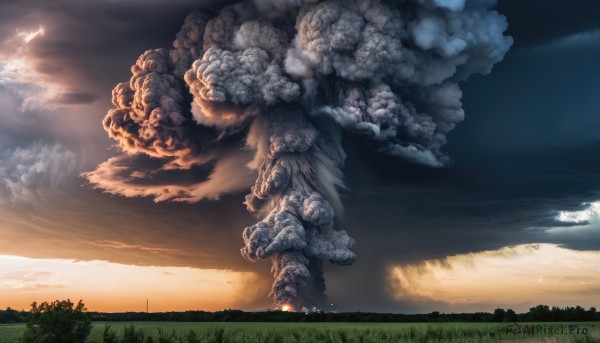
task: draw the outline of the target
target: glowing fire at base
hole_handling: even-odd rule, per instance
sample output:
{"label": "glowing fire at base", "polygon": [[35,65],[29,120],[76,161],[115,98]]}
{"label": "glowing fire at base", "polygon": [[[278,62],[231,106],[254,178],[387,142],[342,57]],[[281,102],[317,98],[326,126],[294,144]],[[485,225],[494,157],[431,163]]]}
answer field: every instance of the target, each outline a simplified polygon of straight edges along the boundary
{"label": "glowing fire at base", "polygon": [[287,305],[283,305],[281,308],[282,311],[286,312],[290,312],[292,311],[292,307],[291,306],[286,304]]}

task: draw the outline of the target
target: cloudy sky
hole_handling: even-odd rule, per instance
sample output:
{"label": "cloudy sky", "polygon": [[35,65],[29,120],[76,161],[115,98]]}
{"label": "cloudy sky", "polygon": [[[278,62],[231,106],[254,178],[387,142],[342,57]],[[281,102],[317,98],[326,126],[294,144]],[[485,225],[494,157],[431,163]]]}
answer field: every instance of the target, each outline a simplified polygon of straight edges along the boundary
{"label": "cloudy sky", "polygon": [[[600,4],[595,0],[499,0],[496,9],[506,16],[515,45],[489,75],[473,77],[461,84],[466,120],[448,135],[448,143],[443,149],[454,162],[443,168],[431,168],[379,153],[375,142],[352,133],[344,132],[343,145],[348,156],[344,170],[348,189],[341,193],[345,212],[336,219],[356,240],[357,261],[350,267],[326,265],[327,295],[333,309],[408,312],[492,310],[499,306],[523,311],[536,304],[600,306],[600,164],[595,161],[600,152],[600,77]],[[101,126],[111,102],[112,87],[131,78],[130,69],[140,54],[150,48],[170,47],[187,14],[194,9],[219,6],[219,1],[182,0],[72,1],[26,0],[0,3],[0,307],[27,308],[31,302],[59,298],[84,299],[89,309],[105,311],[144,311],[146,298],[154,311],[237,308],[255,310],[272,306],[267,295],[272,281],[269,262],[248,263],[240,255],[242,229],[257,222],[242,203],[246,189],[191,204],[153,201],[158,190],[147,192],[148,197],[126,197],[102,192],[81,174],[101,169],[106,160],[119,167],[121,152]],[[210,170],[195,168],[168,176],[185,184],[197,184],[206,179]],[[153,159],[142,158],[146,170],[159,167]]]}

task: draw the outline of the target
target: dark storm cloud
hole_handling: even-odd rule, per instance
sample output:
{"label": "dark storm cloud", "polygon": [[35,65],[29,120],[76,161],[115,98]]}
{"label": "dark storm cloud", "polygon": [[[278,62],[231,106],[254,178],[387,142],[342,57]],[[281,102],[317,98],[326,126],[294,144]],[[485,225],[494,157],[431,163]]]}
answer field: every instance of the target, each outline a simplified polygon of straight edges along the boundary
{"label": "dark storm cloud", "polygon": [[[15,57],[26,62],[26,74],[11,75],[18,79],[9,84],[0,84],[0,116],[3,122],[0,126],[0,149],[10,149],[40,141],[50,144],[58,142],[81,154],[85,164],[97,164],[108,155],[107,149],[110,143],[105,134],[98,126],[110,105],[110,92],[114,85],[128,74],[136,57],[149,47],[170,46],[184,18],[192,8],[221,6],[227,2],[205,0],[147,1],[61,1],[25,0],[0,3],[0,55],[5,62],[10,57]],[[44,32],[28,43],[23,43],[23,35],[42,28]],[[37,106],[23,106],[32,102]],[[49,88],[53,91],[44,94]]]}
{"label": "dark storm cloud", "polygon": [[[212,269],[249,270],[245,261],[239,257],[239,247],[241,240],[238,226],[253,219],[244,213],[243,206],[232,197],[223,197],[221,206],[218,202],[203,202],[196,205],[166,204],[156,205],[151,200],[139,201],[106,195],[90,190],[82,190],[78,187],[66,186],[61,190],[62,198],[60,202],[52,201],[56,195],[48,193],[41,195],[42,201],[31,207],[14,208],[0,219],[3,235],[0,241],[0,248],[3,253],[38,258],[71,258],[83,260],[104,260],[112,262],[136,265],[183,266]],[[228,209],[229,216],[221,215],[224,207]]]}
{"label": "dark storm cloud", "polygon": [[[573,224],[559,222],[556,218],[558,211],[576,211],[585,209],[584,203],[597,200],[600,196],[600,165],[590,157],[600,153],[600,142],[574,145],[569,147],[552,147],[524,152],[481,151],[479,155],[471,156],[453,152],[461,161],[451,168],[444,170],[432,170],[369,154],[368,142],[358,142],[353,146],[346,145],[349,155],[346,171],[350,190],[344,200],[346,212],[342,226],[357,238],[356,252],[359,257],[351,271],[338,268],[328,268],[330,299],[342,309],[356,309],[356,299],[361,298],[361,309],[417,311],[422,305],[411,303],[411,298],[403,302],[390,302],[387,282],[389,266],[464,253],[498,249],[505,246],[536,242],[558,243],[572,249],[598,249],[600,242],[597,225],[580,230]],[[563,227],[562,231],[551,235],[545,231],[550,227]]]}
{"label": "dark storm cloud", "polygon": [[9,198],[14,201],[25,201],[29,200],[37,195],[37,189],[41,187],[55,189],[65,184],[67,179],[72,175],[77,166],[77,159],[74,153],[58,144],[52,146],[39,143],[35,143],[31,145],[23,148],[17,148],[13,151],[0,155],[2,159],[2,163],[0,167],[0,204],[3,198]]}
{"label": "dark storm cloud", "polygon": [[[250,265],[239,256],[239,246],[242,242],[238,228],[253,221],[237,197],[223,197],[220,202],[208,201],[193,205],[163,203],[158,205],[149,200],[135,200],[111,196],[75,186],[68,186],[61,189],[59,195],[46,193],[42,196],[42,200],[33,207],[12,208],[0,218],[2,233],[0,241],[0,251],[4,254],[36,258],[57,258],[90,261],[100,260],[123,264],[145,266],[171,266],[230,271],[246,271],[256,273],[268,279],[269,265]],[[269,283],[253,283],[244,284],[249,290],[246,309],[266,308],[269,302],[267,296]],[[256,298],[252,290],[261,287],[260,296]]]}
{"label": "dark storm cloud", "polygon": [[[600,164],[595,157],[600,153],[600,143],[597,128],[600,122],[597,102],[600,86],[596,73],[600,50],[596,32],[560,32],[546,39],[549,43],[510,52],[490,76],[470,80],[463,86],[465,109],[468,119],[451,135],[447,149],[454,162],[453,166],[444,170],[431,170],[359,152],[373,148],[360,143],[350,148],[346,170],[350,190],[346,200],[345,228],[360,241],[356,248],[359,256],[353,271],[330,269],[331,300],[352,309],[357,308],[354,300],[367,292],[372,295],[368,301],[362,300],[361,308],[418,311],[424,305],[407,301],[390,302],[386,287],[380,283],[389,276],[386,265],[399,264],[469,252],[498,249],[503,246],[536,242],[556,243],[572,249],[595,250],[600,249],[600,227],[597,220],[586,223],[564,223],[555,219],[560,211],[579,211],[588,208],[586,204],[600,199]],[[515,42],[523,41],[517,31],[513,30]],[[508,12],[509,28],[512,18]],[[596,22],[600,22],[600,15],[596,15]]]}
{"label": "dark storm cloud", "polygon": [[[549,43],[510,52],[490,76],[472,79],[463,86],[465,109],[468,119],[451,134],[447,150],[454,161],[454,165],[443,170],[432,170],[369,154],[368,142],[356,142],[356,138],[344,139],[349,156],[346,172],[350,191],[346,195],[345,228],[358,240],[356,248],[359,257],[352,271],[336,268],[328,269],[330,298],[339,308],[356,309],[356,299],[361,298],[361,309],[420,311],[424,305],[409,300],[390,302],[386,284],[381,283],[389,277],[388,265],[409,263],[456,254],[497,249],[504,246],[526,243],[556,243],[572,249],[595,250],[600,249],[600,226],[597,219],[586,223],[564,223],[555,219],[560,211],[580,211],[588,208],[586,204],[600,199],[600,164],[595,157],[600,153],[600,141],[596,130],[600,122],[597,101],[599,95],[600,83],[595,72],[600,54],[600,45],[595,33],[586,31],[552,37]],[[515,34],[515,41],[519,42],[521,36]],[[367,301],[362,294],[371,294]],[[426,308],[436,308],[432,302]]]}
{"label": "dark storm cloud", "polygon": [[[475,113],[452,135],[448,149],[455,165],[443,172],[412,167],[398,162],[367,158],[348,166],[351,191],[347,204],[348,230],[366,245],[357,244],[357,253],[363,257],[356,262],[357,274],[336,269],[331,286],[333,296],[340,303],[352,303],[352,298],[378,287],[371,300],[373,308],[418,310],[419,306],[406,301],[389,305],[385,288],[373,280],[385,280],[389,271],[381,265],[401,263],[474,251],[491,250],[508,245],[535,242],[557,243],[573,249],[596,250],[600,247],[600,229],[597,223],[564,223],[556,221],[557,211],[578,211],[588,207],[584,204],[600,199],[600,165],[594,157],[600,153],[597,131],[599,117],[597,99],[600,83],[590,70],[594,70],[600,54],[597,42],[588,34],[577,34],[571,37],[555,37],[552,44],[510,53],[491,76],[473,80],[464,86],[466,114]],[[351,281],[357,287],[350,291],[335,281],[360,275]],[[355,232],[364,226],[370,228],[360,235]],[[380,192],[366,191],[371,187],[379,188]],[[360,172],[364,166],[370,166],[368,171]],[[377,250],[369,249],[376,244]]]}
{"label": "dark storm cloud", "polygon": [[[74,153],[82,168],[90,169],[86,165],[99,163],[101,158],[107,155],[108,140],[98,126],[110,100],[110,90],[114,82],[129,70],[131,63],[130,59],[149,45],[160,45],[179,28],[175,24],[172,32],[165,28],[182,19],[190,8],[210,4],[210,1],[145,1],[142,7],[139,1],[118,2],[106,1],[25,1],[0,2],[0,120],[0,153],[3,157],[0,169],[6,180],[26,180],[18,184],[29,192],[50,187],[52,182],[34,182],[23,179],[32,173],[21,173],[13,165],[25,159],[28,166],[39,169],[36,173],[42,175],[47,164],[39,151],[52,151],[57,145],[66,152]],[[78,172],[65,163],[68,173],[55,170],[58,175],[70,174],[64,183],[79,185]],[[11,184],[12,189],[4,193],[12,194],[16,184]],[[40,175],[39,180],[51,180]]]}
{"label": "dark storm cloud", "polygon": [[106,1],[102,0],[84,1],[61,0],[57,1],[31,0],[7,1],[0,3],[0,42],[15,34],[16,30],[24,30],[37,29],[41,24],[45,30],[45,37],[31,48],[30,55],[37,70],[56,80],[60,80],[72,87],[74,92],[79,92],[79,87],[87,87],[86,93],[93,91],[103,95],[125,74],[139,53],[150,47],[169,46],[184,17],[192,8],[213,6],[220,1],[211,0],[143,1]]}
{"label": "dark storm cloud", "polygon": [[600,32],[580,33],[559,39],[546,45],[513,51],[497,68],[495,73],[486,78],[477,79],[464,85],[466,112],[477,113],[456,130],[449,149],[471,152],[478,151],[473,146],[475,141],[479,149],[530,150],[544,146],[577,143],[598,139],[596,128],[600,123],[597,99],[599,95],[600,81],[597,76],[597,62],[600,58]]}
{"label": "dark storm cloud", "polygon": [[60,93],[51,101],[54,103],[67,105],[84,104],[90,104],[95,102],[99,98],[96,94],[80,92],[68,92],[64,93]]}
{"label": "dark storm cloud", "polygon": [[509,28],[508,33],[515,37],[515,46],[519,47],[535,45],[549,42],[558,38],[584,31],[588,31],[600,28],[600,2],[593,0],[500,0],[496,8],[509,18]]}

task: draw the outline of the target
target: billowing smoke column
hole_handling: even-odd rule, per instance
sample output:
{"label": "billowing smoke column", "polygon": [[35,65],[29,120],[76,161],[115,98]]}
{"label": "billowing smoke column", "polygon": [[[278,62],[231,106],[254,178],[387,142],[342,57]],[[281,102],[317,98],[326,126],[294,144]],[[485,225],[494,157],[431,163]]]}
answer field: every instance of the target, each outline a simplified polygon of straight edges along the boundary
{"label": "billowing smoke column", "polygon": [[[274,278],[272,296],[277,306],[289,305],[295,308],[318,306],[324,301],[323,261],[344,265],[352,264],[356,257],[353,251],[354,241],[345,231],[336,229],[335,213],[342,210],[337,190],[343,187],[342,173],[345,157],[341,144],[341,128],[365,135],[379,142],[383,152],[433,167],[443,167],[449,160],[441,151],[448,132],[464,119],[459,83],[475,73],[488,74],[493,65],[501,60],[512,44],[512,38],[502,35],[507,27],[506,18],[492,10],[496,0],[247,0],[222,8],[218,13],[198,12],[189,15],[171,50],[158,49],[145,52],[132,68],[133,75],[129,83],[118,84],[113,93],[114,108],[104,119],[105,130],[130,154],[142,153],[164,161],[163,169],[188,169],[196,165],[218,162],[225,156],[230,160],[250,149],[255,156],[247,166],[257,177],[245,202],[249,211],[257,214],[263,220],[244,230],[242,256],[251,261],[272,258]],[[178,188],[177,192],[152,190],[158,200],[194,201],[203,198],[197,192]],[[115,186],[115,180],[104,180],[93,171],[86,176],[98,187],[113,193],[126,193],[127,179]],[[103,176],[112,175],[103,164]],[[222,166],[212,172],[224,172]]]}

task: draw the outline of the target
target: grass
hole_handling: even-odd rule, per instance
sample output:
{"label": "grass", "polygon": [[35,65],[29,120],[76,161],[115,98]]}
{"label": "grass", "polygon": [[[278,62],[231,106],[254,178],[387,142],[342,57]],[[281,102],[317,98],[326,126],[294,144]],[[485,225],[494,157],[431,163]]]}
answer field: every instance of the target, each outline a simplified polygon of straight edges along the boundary
{"label": "grass", "polygon": [[26,327],[22,324],[17,324],[13,325],[13,324],[4,325],[0,324],[0,343],[9,343],[18,342],[18,340],[22,335]]}
{"label": "grass", "polygon": [[[193,323],[145,322],[110,323],[95,322],[87,343],[103,343],[103,333],[106,325],[110,325],[112,330],[122,343],[123,331],[134,324],[136,332],[143,331],[143,340],[137,342],[170,343],[186,343],[191,342],[214,343],[292,343],[300,342],[314,343],[373,343],[394,342],[419,343],[423,342],[446,343],[526,342],[583,343],[600,343],[600,323],[578,323],[578,327],[586,327],[589,331],[587,335],[514,335],[508,331],[509,324],[483,323],[422,323],[418,324],[400,323],[273,323]],[[0,343],[16,343],[25,329],[25,325],[0,325]],[[540,325],[564,325],[560,323],[544,323]],[[189,332],[195,332],[191,337]],[[151,342],[147,337],[152,337]]]}

